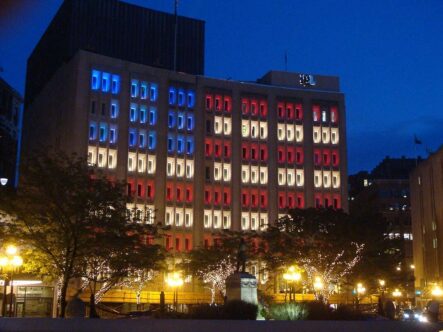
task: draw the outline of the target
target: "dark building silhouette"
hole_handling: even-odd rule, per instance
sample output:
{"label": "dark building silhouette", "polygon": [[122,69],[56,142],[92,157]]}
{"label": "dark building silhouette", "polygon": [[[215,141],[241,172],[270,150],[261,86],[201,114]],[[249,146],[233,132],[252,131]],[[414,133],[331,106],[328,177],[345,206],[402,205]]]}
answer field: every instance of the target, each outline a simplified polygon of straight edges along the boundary
{"label": "dark building silhouette", "polygon": [[177,21],[174,15],[114,0],[65,0],[37,45],[28,60],[25,100],[25,106],[29,103],[61,66],[72,58],[76,52],[80,49],[132,62],[173,70],[174,66],[175,22],[177,22],[177,48],[176,71],[199,75],[204,74],[204,21],[178,16]]}

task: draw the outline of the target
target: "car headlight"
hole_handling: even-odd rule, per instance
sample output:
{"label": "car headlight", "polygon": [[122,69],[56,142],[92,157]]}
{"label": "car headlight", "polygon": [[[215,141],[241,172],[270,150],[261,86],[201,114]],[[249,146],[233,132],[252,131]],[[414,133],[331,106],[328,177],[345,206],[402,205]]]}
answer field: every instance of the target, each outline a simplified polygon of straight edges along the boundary
{"label": "car headlight", "polygon": [[410,318],[410,315],[406,313],[404,313],[404,318]]}
{"label": "car headlight", "polygon": [[428,322],[428,320],[426,316],[422,315],[420,315],[419,320],[421,322]]}
{"label": "car headlight", "polygon": [[418,314],[414,314],[414,318],[419,319],[420,315]]}

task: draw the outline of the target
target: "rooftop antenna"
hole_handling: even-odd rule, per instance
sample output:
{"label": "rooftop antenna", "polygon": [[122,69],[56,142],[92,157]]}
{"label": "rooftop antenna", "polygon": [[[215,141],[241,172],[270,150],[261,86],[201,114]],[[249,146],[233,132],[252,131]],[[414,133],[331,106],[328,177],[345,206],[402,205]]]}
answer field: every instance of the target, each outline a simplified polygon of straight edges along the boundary
{"label": "rooftop antenna", "polygon": [[178,24],[178,1],[180,0],[174,0],[174,20],[175,18],[174,27],[174,43],[173,66],[173,70],[176,71],[177,71],[177,44]]}

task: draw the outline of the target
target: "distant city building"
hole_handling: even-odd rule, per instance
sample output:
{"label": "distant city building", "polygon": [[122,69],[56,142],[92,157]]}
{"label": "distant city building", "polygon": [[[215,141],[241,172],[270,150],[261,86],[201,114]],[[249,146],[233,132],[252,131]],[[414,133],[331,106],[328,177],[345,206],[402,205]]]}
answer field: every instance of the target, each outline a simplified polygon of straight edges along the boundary
{"label": "distant city building", "polygon": [[413,250],[415,270],[415,285],[418,292],[423,294],[424,297],[431,297],[431,289],[436,283],[442,286],[443,278],[443,249],[442,251],[443,238],[443,145],[439,150],[424,161],[411,173],[410,177],[412,216],[412,228],[414,239],[413,246]]}
{"label": "distant city building", "polygon": [[18,92],[10,86],[7,82],[0,78],[0,177],[1,181],[0,190],[6,181],[6,186],[11,187],[16,187],[18,179],[18,168],[20,144],[20,137],[22,110],[22,106],[23,102],[22,98]]}

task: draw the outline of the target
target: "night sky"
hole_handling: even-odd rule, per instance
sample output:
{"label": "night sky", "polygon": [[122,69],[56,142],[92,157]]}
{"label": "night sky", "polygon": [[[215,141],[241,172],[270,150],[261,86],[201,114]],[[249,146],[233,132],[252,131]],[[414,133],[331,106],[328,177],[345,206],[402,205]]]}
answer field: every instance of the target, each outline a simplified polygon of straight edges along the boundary
{"label": "night sky", "polygon": [[[443,0],[394,0],[349,1],[339,0],[179,0],[179,14],[206,21],[206,43],[205,72],[207,76],[240,80],[255,80],[270,69],[284,70],[284,53],[288,54],[288,71],[340,76],[341,90],[346,94],[349,174],[375,167],[385,156],[398,157],[403,155],[411,157],[416,153],[427,157],[426,148],[435,151],[443,142],[443,44]],[[0,0],[0,65],[3,69],[1,76],[22,94],[24,93],[26,62],[28,57],[63,0]],[[128,2],[167,12],[173,12],[174,0],[126,0]],[[414,152],[414,133],[423,143]]]}

